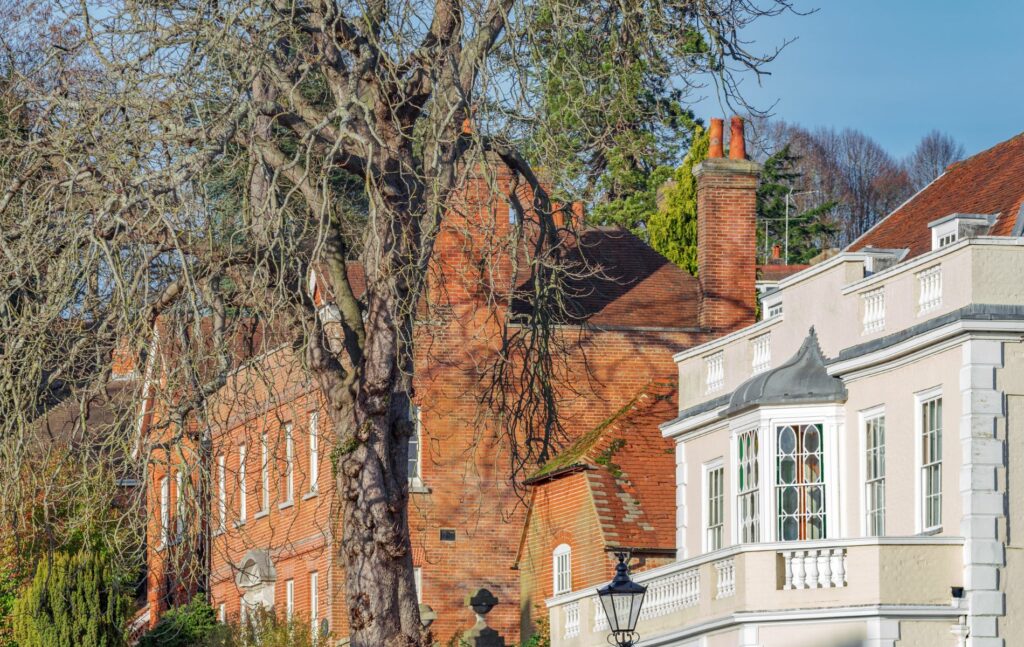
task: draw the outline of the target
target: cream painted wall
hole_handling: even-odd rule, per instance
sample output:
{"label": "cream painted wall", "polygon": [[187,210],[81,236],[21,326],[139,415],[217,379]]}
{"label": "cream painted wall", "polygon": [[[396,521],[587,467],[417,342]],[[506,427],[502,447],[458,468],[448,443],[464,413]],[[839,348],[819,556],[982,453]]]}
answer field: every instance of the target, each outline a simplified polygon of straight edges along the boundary
{"label": "cream painted wall", "polygon": [[902,620],[900,624],[900,638],[896,642],[896,647],[941,647],[945,646],[956,647],[956,638],[950,633],[953,622],[931,621],[916,621]]}
{"label": "cream painted wall", "polygon": [[863,619],[858,621],[842,622],[829,621],[812,623],[805,622],[797,624],[778,624],[762,625],[758,632],[758,644],[762,647],[860,647],[867,635],[867,628]]}
{"label": "cream painted wall", "polygon": [[686,557],[693,557],[703,553],[703,530],[705,526],[706,507],[704,503],[703,466],[708,463],[717,459],[722,459],[725,469],[726,485],[724,507],[725,518],[724,539],[724,546],[731,546],[733,503],[730,499],[728,485],[732,472],[729,456],[728,429],[724,427],[720,430],[695,438],[685,444],[687,478],[686,505],[687,514],[686,543]]}
{"label": "cream painted wall", "polygon": [[886,422],[886,534],[891,536],[912,535],[918,532],[915,502],[916,488],[920,475],[916,465],[921,446],[916,420],[917,405],[914,394],[940,386],[943,399],[943,535],[960,535],[961,500],[959,482],[960,463],[959,421],[961,410],[959,376],[963,352],[958,345],[943,352],[876,375],[847,382],[849,397],[845,407],[847,413],[846,442],[843,460],[847,489],[844,495],[847,503],[845,524],[850,536],[862,536],[863,477],[862,473],[863,435],[860,412],[880,406],[884,407]]}

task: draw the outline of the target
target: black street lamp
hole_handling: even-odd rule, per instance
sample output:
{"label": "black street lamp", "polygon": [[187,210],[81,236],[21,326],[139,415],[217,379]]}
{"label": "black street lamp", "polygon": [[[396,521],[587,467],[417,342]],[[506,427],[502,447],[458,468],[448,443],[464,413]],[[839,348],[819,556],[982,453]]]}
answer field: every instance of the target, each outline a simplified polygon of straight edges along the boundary
{"label": "black street lamp", "polygon": [[601,588],[597,592],[612,632],[608,642],[619,647],[631,647],[640,639],[635,630],[646,591],[645,587],[630,580],[627,562],[629,555],[623,551],[615,554],[619,560],[616,566],[616,573],[611,583]]}

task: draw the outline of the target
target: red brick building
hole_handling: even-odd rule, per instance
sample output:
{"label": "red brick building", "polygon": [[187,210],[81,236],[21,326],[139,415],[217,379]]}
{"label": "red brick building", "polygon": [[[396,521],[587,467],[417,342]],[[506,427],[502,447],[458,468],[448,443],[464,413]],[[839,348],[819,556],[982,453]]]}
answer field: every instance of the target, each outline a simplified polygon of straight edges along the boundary
{"label": "red brick building", "polygon": [[[227,619],[258,603],[310,620],[339,639],[347,634],[347,612],[331,519],[338,519],[331,464],[332,447],[322,397],[289,349],[263,341],[248,348],[251,358],[212,399],[204,420],[210,431],[206,441],[185,441],[161,411],[146,411],[153,468],[149,471],[149,603],[153,623],[166,608],[205,586],[215,607]],[[430,303],[421,308],[415,348],[414,402],[418,433],[410,446],[410,524],[418,592],[437,614],[433,635],[442,643],[474,623],[463,599],[477,587],[488,587],[501,601],[487,621],[513,643],[520,639],[521,573],[515,569],[527,513],[522,494],[509,479],[515,465],[506,423],[493,415],[487,401],[519,386],[513,352],[504,383],[493,378],[504,342],[522,326],[516,301],[508,298],[509,290],[529,288],[512,255],[501,255],[524,217],[498,196],[511,193],[509,176],[471,179],[439,236],[429,284]],[[556,323],[554,341],[558,347],[556,398],[562,432],[558,440],[565,445],[645,398],[649,385],[675,379],[674,353],[753,320],[754,286],[753,233],[756,168],[744,160],[709,160],[701,177],[701,244],[714,251],[701,257],[702,285],[623,229],[584,227],[575,211],[576,226],[563,231],[564,252],[589,270],[567,280],[568,317]],[[154,383],[176,365],[172,357],[156,352],[150,370]],[[314,273],[310,287],[330,318],[330,288]],[[350,267],[358,291],[361,267]],[[653,399],[664,404],[672,395],[659,392]]]}
{"label": "red brick building", "polygon": [[676,391],[671,381],[652,383],[610,418],[583,436],[530,477],[530,504],[517,561],[521,574],[524,635],[530,632],[537,618],[546,618],[545,599],[561,593],[606,583],[614,571],[615,550],[629,551],[634,569],[650,568],[675,560],[675,461],[673,443],[661,436],[657,426],[676,413]]}

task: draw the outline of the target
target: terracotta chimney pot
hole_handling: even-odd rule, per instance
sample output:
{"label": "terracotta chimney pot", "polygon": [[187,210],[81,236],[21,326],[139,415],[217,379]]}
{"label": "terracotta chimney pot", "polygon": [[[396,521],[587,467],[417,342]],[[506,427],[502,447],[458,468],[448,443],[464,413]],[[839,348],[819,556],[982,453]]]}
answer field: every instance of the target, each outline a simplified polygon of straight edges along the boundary
{"label": "terracotta chimney pot", "polygon": [[744,123],[742,118],[734,115],[731,119],[730,148],[729,158],[736,160],[746,159],[744,128]]}
{"label": "terracotta chimney pot", "polygon": [[772,260],[779,260],[781,257],[781,249],[779,245],[773,245],[772,250]]}
{"label": "terracotta chimney pot", "polygon": [[722,158],[724,155],[723,140],[723,119],[719,118],[712,118],[709,133],[710,143],[708,155],[709,158]]}

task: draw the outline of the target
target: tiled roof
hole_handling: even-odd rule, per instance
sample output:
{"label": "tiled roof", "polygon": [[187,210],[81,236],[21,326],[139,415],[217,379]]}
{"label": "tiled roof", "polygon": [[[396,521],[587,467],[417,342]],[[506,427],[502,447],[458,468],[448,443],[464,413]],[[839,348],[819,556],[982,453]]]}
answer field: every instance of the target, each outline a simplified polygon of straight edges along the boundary
{"label": "tiled roof", "polygon": [[[566,265],[579,269],[576,276],[567,280],[566,289],[567,308],[577,323],[585,323],[600,327],[637,327],[694,328],[698,326],[699,287],[697,279],[671,262],[633,234],[619,227],[590,227],[581,231],[578,237],[566,239]],[[354,293],[361,298],[366,288],[365,276],[361,262],[348,262],[347,269]],[[527,263],[520,262],[519,290],[530,293],[528,273],[522,269]],[[328,291],[327,300],[332,298],[325,268],[318,266],[321,287]],[[523,312],[527,306],[525,299],[518,299],[513,306],[513,312]]]}
{"label": "tiled roof", "polygon": [[989,149],[951,166],[937,179],[851,244],[848,249],[854,251],[869,247],[894,249],[909,248],[909,258],[931,250],[931,234],[927,223],[954,213],[963,213],[999,215],[989,235],[1006,236],[1011,234],[1024,206],[1024,132]]}
{"label": "tiled roof", "polygon": [[570,469],[582,467],[588,468],[587,476],[606,544],[610,546],[653,549],[675,549],[675,460],[672,442],[661,435],[658,425],[676,416],[675,385],[667,382],[657,382],[646,387],[629,403],[601,425],[583,436],[531,477],[530,483],[553,478]]}
{"label": "tiled roof", "polygon": [[696,278],[674,264],[631,233],[619,227],[599,227],[584,230],[572,249],[573,256],[584,259],[586,266],[600,269],[597,275],[569,283],[576,315],[591,324],[599,326],[648,326],[686,328],[698,326],[699,285]]}
{"label": "tiled roof", "polygon": [[757,269],[757,278],[761,281],[779,281],[810,267],[808,264],[769,264],[765,265],[759,265]]}

